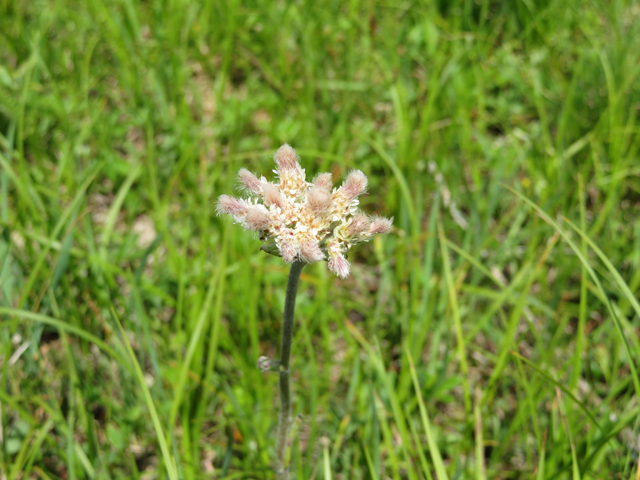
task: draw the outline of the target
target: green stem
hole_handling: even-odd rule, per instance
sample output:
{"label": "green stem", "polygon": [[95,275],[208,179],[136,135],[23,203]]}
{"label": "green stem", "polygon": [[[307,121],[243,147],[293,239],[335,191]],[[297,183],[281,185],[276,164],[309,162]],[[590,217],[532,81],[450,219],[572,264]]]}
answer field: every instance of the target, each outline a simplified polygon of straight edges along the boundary
{"label": "green stem", "polygon": [[277,472],[279,480],[288,480],[288,467],[286,459],[288,438],[291,421],[291,400],[289,374],[290,356],[293,332],[293,326],[296,297],[299,280],[304,263],[296,260],[292,265],[290,270],[286,292],[282,333],[282,343],[280,364],[279,381],[281,406],[278,425],[277,452]]}

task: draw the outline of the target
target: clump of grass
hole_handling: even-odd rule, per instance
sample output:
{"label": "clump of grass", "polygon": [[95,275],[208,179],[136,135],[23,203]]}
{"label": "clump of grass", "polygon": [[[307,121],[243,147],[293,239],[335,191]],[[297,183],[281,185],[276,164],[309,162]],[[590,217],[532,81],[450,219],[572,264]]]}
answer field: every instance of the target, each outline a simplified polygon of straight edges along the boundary
{"label": "clump of grass", "polygon": [[304,158],[308,177],[327,170],[337,179],[356,167],[367,175],[374,195],[361,197],[362,210],[394,215],[394,234],[352,249],[350,277],[338,280],[320,262],[303,268],[291,365],[294,419],[304,414],[290,451],[291,477],[324,478],[635,478],[638,472],[637,339],[640,256],[638,158],[640,19],[634,2],[425,2],[413,6],[364,2],[67,2],[0,0],[0,474],[10,478],[132,478],[271,477],[278,389],[254,365],[261,354],[273,358],[287,282],[280,259],[258,252],[259,241],[214,214],[217,196],[231,192],[239,168],[264,172],[271,146],[290,141]]}

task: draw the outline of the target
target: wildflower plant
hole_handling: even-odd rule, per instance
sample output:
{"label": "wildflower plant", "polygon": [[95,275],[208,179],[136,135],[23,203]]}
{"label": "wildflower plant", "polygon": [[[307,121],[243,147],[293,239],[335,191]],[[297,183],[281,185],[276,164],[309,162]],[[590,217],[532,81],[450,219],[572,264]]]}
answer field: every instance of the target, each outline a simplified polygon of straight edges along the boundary
{"label": "wildflower plant", "polygon": [[238,198],[223,194],[218,198],[217,209],[218,214],[229,214],[246,229],[256,232],[265,244],[261,248],[268,253],[279,256],[287,263],[291,264],[285,302],[281,356],[280,362],[268,362],[263,356],[258,360],[261,369],[278,368],[281,400],[277,447],[277,470],[279,479],[288,479],[288,469],[286,463],[286,450],[291,414],[291,405],[289,379],[289,367],[296,293],[301,271],[305,264],[326,260],[330,270],[340,278],[346,278],[350,272],[350,265],[346,258],[347,251],[356,244],[367,241],[377,234],[389,232],[393,220],[377,216],[371,217],[358,210],[358,197],[366,191],[368,179],[360,170],[352,170],[339,188],[333,188],[332,175],[328,173],[318,174],[311,182],[307,182],[305,172],[299,163],[297,154],[291,146],[284,144],[275,152],[277,183],[272,183],[243,168],[238,175],[240,182],[248,197]]}

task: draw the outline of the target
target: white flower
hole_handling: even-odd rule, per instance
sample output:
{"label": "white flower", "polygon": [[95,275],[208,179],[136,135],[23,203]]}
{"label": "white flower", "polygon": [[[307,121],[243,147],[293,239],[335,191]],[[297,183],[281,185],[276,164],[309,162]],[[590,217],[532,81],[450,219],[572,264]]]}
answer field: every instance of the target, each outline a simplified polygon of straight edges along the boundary
{"label": "white flower", "polygon": [[244,168],[239,171],[239,179],[246,190],[255,199],[239,199],[225,195],[220,196],[216,207],[218,214],[229,214],[246,229],[258,231],[262,240],[273,239],[279,255],[288,263],[300,260],[310,263],[328,259],[330,270],[342,279],[349,275],[350,265],[344,254],[355,244],[369,240],[375,234],[388,232],[392,225],[392,219],[377,217],[372,218],[358,211],[358,196],[365,192],[368,182],[367,177],[359,170],[351,171],[342,185],[332,190],[332,178],[330,172],[317,175],[312,183],[306,182],[305,171],[300,164],[295,150],[286,143],[276,151],[274,157],[277,167],[278,184],[270,183],[263,177],[259,178]]}

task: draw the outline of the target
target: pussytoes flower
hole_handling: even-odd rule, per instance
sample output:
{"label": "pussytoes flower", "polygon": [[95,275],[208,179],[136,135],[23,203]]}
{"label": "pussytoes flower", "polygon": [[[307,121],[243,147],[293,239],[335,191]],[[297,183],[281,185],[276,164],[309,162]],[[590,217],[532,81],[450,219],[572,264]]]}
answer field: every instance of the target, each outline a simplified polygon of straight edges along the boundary
{"label": "pussytoes flower", "polygon": [[299,260],[309,263],[327,260],[330,270],[340,278],[348,277],[351,267],[346,258],[346,252],[356,244],[370,240],[375,234],[386,233],[392,228],[392,219],[380,217],[371,217],[358,210],[358,197],[366,191],[368,180],[364,173],[359,170],[351,171],[341,186],[334,189],[331,173],[321,173],[311,182],[306,181],[305,170],[301,167],[295,149],[285,144],[275,152],[277,183],[271,183],[243,168],[238,174],[240,182],[250,197],[246,199],[240,199],[225,195],[220,195],[216,208],[218,214],[229,214],[246,229],[258,232],[262,241],[272,240],[272,245],[263,247],[267,251],[282,257],[285,262],[290,263]]}

